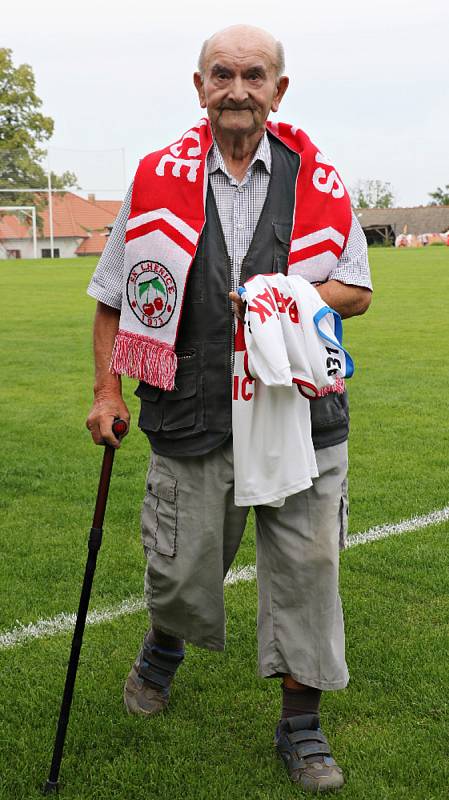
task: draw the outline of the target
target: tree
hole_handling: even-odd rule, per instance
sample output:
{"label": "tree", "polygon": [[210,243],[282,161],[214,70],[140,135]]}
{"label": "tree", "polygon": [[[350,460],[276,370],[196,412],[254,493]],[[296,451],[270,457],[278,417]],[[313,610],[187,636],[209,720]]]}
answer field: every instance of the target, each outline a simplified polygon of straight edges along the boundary
{"label": "tree", "polygon": [[429,203],[430,206],[449,206],[449,184],[446,184],[444,188],[439,187],[433,192],[428,194],[432,198],[432,202]]}
{"label": "tree", "polygon": [[[42,146],[52,135],[54,127],[53,119],[41,113],[42,100],[35,94],[35,78],[31,67],[25,63],[15,68],[12,59],[12,50],[0,47],[0,188],[32,188],[41,189],[47,185],[47,175],[41,163],[46,154]],[[0,205],[36,205],[36,195],[10,191],[12,193],[0,192]],[[69,188],[77,184],[76,176],[70,172],[65,172],[60,176],[52,174],[52,187],[57,188]],[[38,206],[42,208],[46,203],[46,195],[41,195]]]}
{"label": "tree", "polygon": [[394,193],[390,183],[377,180],[359,180],[355,186],[350,189],[350,194],[352,205],[357,208],[392,208],[394,200]]}

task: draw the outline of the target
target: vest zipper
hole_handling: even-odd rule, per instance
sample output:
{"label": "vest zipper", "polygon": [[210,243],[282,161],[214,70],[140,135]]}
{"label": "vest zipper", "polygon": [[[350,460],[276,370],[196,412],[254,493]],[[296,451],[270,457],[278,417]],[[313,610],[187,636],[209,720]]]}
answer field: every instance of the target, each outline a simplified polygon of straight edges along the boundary
{"label": "vest zipper", "polygon": [[234,367],[234,316],[232,302],[229,298],[229,293],[232,289],[232,264],[228,253],[227,255],[227,288],[228,304],[230,304],[230,313],[228,316],[229,323],[228,327],[229,331],[230,348],[229,369],[229,377],[230,381],[231,401],[232,402],[233,373]]}

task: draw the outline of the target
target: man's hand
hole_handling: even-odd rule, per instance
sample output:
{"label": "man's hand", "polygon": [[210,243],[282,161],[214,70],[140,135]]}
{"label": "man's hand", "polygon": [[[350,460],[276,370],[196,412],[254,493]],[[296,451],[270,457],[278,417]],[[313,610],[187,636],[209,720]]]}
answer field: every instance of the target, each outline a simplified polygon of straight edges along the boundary
{"label": "man's hand", "polygon": [[121,393],[121,381],[120,376],[112,375],[109,370],[111,356],[119,323],[120,311],[98,301],[94,323],[94,345],[95,371],[94,402],[86,422],[86,426],[91,433],[93,441],[98,445],[106,443],[116,448],[120,447],[120,441],[113,435],[112,426],[115,418],[121,418],[129,425],[130,415]]}
{"label": "man's hand", "polygon": [[94,402],[86,422],[86,426],[90,432],[93,440],[97,445],[108,444],[116,448],[120,447],[120,440],[115,437],[112,431],[112,426],[114,419],[119,418],[123,419],[127,424],[129,429],[130,413],[120,394],[105,396],[100,394],[95,397]]}
{"label": "man's hand", "polygon": [[229,293],[229,297],[233,304],[233,309],[234,313],[237,317],[239,319],[243,321],[245,315],[246,303],[242,301],[241,296],[236,292],[232,291]]}

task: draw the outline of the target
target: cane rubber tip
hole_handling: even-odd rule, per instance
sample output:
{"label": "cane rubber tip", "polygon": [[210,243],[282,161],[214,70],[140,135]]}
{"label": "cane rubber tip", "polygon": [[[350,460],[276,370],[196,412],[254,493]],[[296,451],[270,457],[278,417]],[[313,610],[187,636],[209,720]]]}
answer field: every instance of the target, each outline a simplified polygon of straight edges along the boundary
{"label": "cane rubber tip", "polygon": [[59,792],[59,782],[57,781],[52,781],[48,779],[42,788],[42,791],[44,795],[53,794],[58,794]]}
{"label": "cane rubber tip", "polygon": [[112,430],[115,436],[119,438],[123,436],[127,433],[128,427],[125,421],[121,419],[116,419],[112,426]]}

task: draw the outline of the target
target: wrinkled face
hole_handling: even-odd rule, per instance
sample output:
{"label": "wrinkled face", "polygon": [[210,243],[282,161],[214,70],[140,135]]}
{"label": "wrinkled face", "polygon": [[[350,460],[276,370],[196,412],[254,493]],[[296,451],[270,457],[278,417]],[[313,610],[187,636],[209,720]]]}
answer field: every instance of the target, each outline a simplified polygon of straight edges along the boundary
{"label": "wrinkled face", "polygon": [[263,127],[270,111],[277,111],[288,84],[288,80],[285,76],[278,83],[276,75],[276,55],[274,45],[270,40],[255,36],[239,37],[230,35],[213,37],[205,53],[204,74],[202,79],[199,73],[195,73],[194,80],[199,96],[201,107],[206,108],[215,134],[250,135]]}

